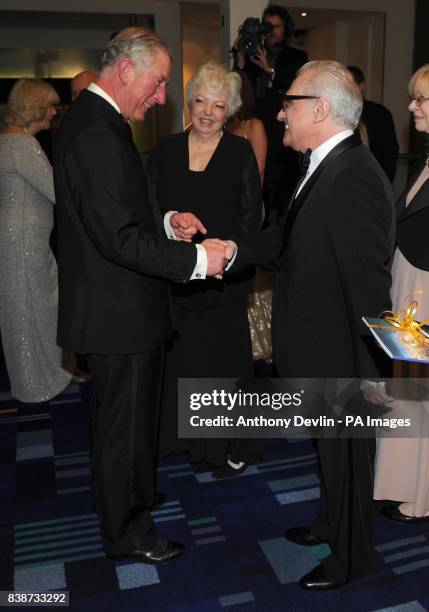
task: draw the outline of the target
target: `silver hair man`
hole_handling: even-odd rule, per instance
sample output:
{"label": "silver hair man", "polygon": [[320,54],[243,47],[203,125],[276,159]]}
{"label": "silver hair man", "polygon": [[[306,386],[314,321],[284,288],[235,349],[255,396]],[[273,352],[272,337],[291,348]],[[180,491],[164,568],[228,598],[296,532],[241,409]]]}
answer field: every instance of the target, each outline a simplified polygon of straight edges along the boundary
{"label": "silver hair man", "polygon": [[322,60],[308,62],[301,67],[297,74],[300,75],[309,71],[313,72],[311,80],[307,84],[305,93],[325,98],[330,101],[331,109],[330,114],[335,123],[354,130],[358,124],[362,110],[362,96],[358,88],[346,67],[338,62],[330,60]]}
{"label": "silver hair man", "polygon": [[102,56],[101,63],[101,73],[102,75],[122,60],[126,59],[131,60],[136,70],[152,68],[155,57],[159,51],[164,51],[172,62],[172,55],[170,49],[162,39],[149,29],[138,27],[130,27],[124,29],[111,40],[107,46]]}

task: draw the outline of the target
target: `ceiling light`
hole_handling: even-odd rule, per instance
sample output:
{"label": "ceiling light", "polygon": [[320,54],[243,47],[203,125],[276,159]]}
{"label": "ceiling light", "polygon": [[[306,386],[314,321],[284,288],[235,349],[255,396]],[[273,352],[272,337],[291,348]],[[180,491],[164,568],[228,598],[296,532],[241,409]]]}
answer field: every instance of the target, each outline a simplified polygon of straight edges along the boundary
{"label": "ceiling light", "polygon": [[301,15],[303,17],[305,17],[309,14],[306,12],[302,12]]}

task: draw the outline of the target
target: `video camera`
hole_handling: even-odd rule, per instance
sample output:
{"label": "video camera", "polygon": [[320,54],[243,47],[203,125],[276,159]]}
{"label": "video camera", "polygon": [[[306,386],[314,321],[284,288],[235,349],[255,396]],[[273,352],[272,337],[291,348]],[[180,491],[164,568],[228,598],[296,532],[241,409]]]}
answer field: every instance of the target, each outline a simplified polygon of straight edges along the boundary
{"label": "video camera", "polygon": [[271,23],[261,22],[258,18],[248,17],[239,28],[239,36],[237,41],[238,51],[248,56],[255,55],[258,46],[262,46],[264,37],[273,31],[273,27]]}

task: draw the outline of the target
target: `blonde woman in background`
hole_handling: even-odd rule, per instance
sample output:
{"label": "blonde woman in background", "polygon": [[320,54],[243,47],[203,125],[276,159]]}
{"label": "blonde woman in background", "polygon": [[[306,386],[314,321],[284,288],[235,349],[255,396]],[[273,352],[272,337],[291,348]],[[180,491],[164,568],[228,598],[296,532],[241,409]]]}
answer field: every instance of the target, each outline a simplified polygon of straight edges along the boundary
{"label": "blonde woman in background", "polygon": [[[394,311],[406,309],[410,298],[419,302],[415,318],[420,321],[429,319],[429,255],[428,240],[429,216],[429,156],[424,156],[396,205],[397,219],[396,249],[392,269],[392,302]],[[400,503],[383,508],[383,513],[387,518],[404,523],[429,522],[429,444],[428,431],[423,430],[421,438],[380,438],[377,449],[374,498],[380,500],[393,500]],[[409,109],[413,116],[415,129],[419,132],[429,134],[429,64],[425,64],[413,75],[409,84],[410,103]],[[394,378],[429,378],[429,366],[410,362],[394,361]],[[420,411],[429,411],[428,401],[420,402],[398,398],[393,401],[393,409],[397,414],[406,412],[407,416],[418,415]]]}
{"label": "blonde woman in background", "polygon": [[49,240],[53,225],[54,186],[51,167],[35,136],[39,131],[49,129],[51,120],[56,113],[55,105],[59,103],[58,95],[48,83],[38,79],[19,79],[10,92],[5,118],[6,126],[0,133],[0,328],[5,358],[13,396],[23,402],[42,402],[50,399],[59,393],[70,383],[71,375],[62,368],[62,351],[56,344],[58,291],[56,262],[50,249]]}

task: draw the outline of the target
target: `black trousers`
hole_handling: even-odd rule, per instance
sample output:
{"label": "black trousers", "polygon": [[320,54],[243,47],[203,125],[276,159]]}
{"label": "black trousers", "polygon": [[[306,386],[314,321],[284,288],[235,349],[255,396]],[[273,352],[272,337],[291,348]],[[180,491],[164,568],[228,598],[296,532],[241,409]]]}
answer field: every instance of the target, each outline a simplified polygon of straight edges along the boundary
{"label": "black trousers", "polygon": [[371,438],[341,439],[321,439],[317,440],[320,463],[321,481],[320,487],[321,501],[321,513],[311,527],[312,534],[328,542],[332,550],[332,554],[321,561],[331,579],[343,581],[351,580],[371,572],[372,550],[371,546],[373,515],[373,470],[375,454],[375,440]]}
{"label": "black trousers", "polygon": [[99,516],[103,547],[108,554],[117,554],[138,549],[151,549],[156,543],[156,533],[149,509],[153,504],[156,487],[156,457],[160,398],[164,359],[164,347],[142,353],[121,355],[88,354],[87,359],[92,378],[95,396],[95,409],[92,422],[92,448],[91,465],[94,499]]}

